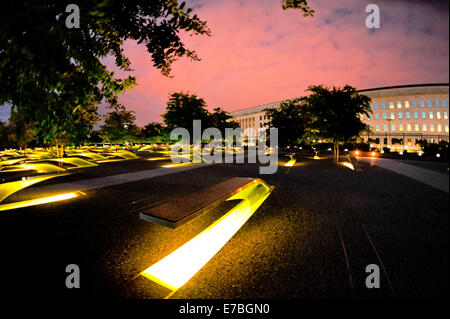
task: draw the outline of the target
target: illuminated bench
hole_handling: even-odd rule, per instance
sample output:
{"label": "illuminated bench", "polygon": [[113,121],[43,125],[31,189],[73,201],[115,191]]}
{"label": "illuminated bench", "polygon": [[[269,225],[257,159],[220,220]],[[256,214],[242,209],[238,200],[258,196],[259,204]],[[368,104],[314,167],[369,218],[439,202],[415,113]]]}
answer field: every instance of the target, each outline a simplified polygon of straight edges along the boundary
{"label": "illuminated bench", "polygon": [[119,157],[125,160],[130,159],[137,159],[140,157],[135,154],[131,152],[123,150],[116,152],[109,152],[105,153],[107,156],[112,157]]}
{"label": "illuminated bench", "polygon": [[362,169],[361,169],[357,160],[352,154],[347,154],[347,157],[349,161],[352,165],[354,170],[357,171],[362,171]]}
{"label": "illuminated bench", "polygon": [[259,179],[236,177],[203,189],[197,192],[189,194],[185,196],[179,197],[172,201],[168,201],[151,208],[140,214],[140,219],[172,228],[176,228],[210,210],[216,207],[234,195],[257,183],[262,183],[266,186],[269,187],[265,182]]}
{"label": "illuminated bench", "polygon": [[[181,221],[194,215],[198,216],[198,212],[203,212],[207,209],[225,200],[240,200],[238,204],[190,240],[139,274],[173,291],[172,293],[189,281],[238,231],[257,210],[270,194],[273,188],[260,179],[240,178],[233,178],[200,191],[192,195],[181,198],[177,206],[162,204],[145,213],[157,213],[159,217],[163,215],[166,222],[168,216],[175,217],[175,220]],[[175,210],[164,215],[163,207]],[[174,216],[175,211],[178,215]]]}
{"label": "illuminated bench", "polygon": [[74,165],[76,167],[66,167],[69,169],[81,168],[98,166],[98,164],[82,159],[78,157],[65,157],[61,158],[54,158],[46,159],[38,162],[44,162],[48,161],[53,162],[57,162]]}
{"label": "illuminated bench", "polygon": [[7,172],[11,172],[26,171],[31,170],[36,171],[39,173],[46,173],[59,172],[66,171],[66,169],[61,167],[56,166],[51,164],[41,163],[26,163],[22,164],[16,165],[11,165],[4,167],[0,168],[0,173]]}

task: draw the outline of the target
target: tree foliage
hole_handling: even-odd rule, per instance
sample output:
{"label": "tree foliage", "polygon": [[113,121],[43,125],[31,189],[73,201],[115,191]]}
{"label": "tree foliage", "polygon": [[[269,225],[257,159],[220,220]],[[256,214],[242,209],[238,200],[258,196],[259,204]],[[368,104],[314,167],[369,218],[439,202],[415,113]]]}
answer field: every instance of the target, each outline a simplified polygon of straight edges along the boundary
{"label": "tree foliage", "polygon": [[300,99],[295,99],[291,100],[282,101],[279,108],[272,108],[264,110],[269,120],[269,128],[278,128],[279,132],[278,133],[279,146],[284,147],[293,145],[304,136],[309,117],[306,108]]}
{"label": "tree foliage", "polygon": [[186,48],[179,36],[180,31],[196,34],[210,34],[207,24],[198,18],[184,3],[179,4],[176,0],[135,0],[129,1],[107,0],[102,1],[84,0],[76,2],[80,9],[80,28],[68,29],[65,23],[67,3],[48,0],[36,1],[12,1],[4,3],[0,12],[0,84],[0,105],[9,102],[33,124],[39,137],[47,141],[58,139],[62,141],[80,139],[80,127],[85,128],[93,125],[98,118],[96,105],[103,101],[116,106],[118,95],[135,84],[135,77],[118,78],[105,65],[106,57],[112,57],[117,68],[122,72],[132,71],[130,62],[123,52],[124,40],[133,40],[146,46],[154,66],[161,70],[162,74],[169,76],[172,63],[179,58],[185,56],[194,60],[199,60],[195,52]]}
{"label": "tree foliage", "polygon": [[291,9],[297,9],[303,12],[303,16],[306,17],[310,16],[314,16],[315,11],[309,7],[309,6],[306,0],[282,0],[282,7],[284,10]]}
{"label": "tree foliage", "polygon": [[100,135],[104,141],[114,144],[120,144],[124,143],[131,142],[137,137],[138,133],[138,128],[135,123],[136,118],[133,111],[127,111],[123,108],[118,108],[107,114],[105,118],[105,122],[100,128]]}
{"label": "tree foliage", "polygon": [[357,136],[363,131],[367,129],[367,125],[361,121],[361,115],[368,116],[371,111],[370,103],[371,99],[367,96],[358,94],[355,88],[346,84],[343,88],[334,87],[330,88],[320,85],[318,86],[309,86],[308,91],[312,92],[309,96],[302,98],[308,109],[308,112],[311,117],[310,129],[319,132],[320,136],[325,139],[329,139],[333,141],[335,154],[335,161],[338,162],[339,143],[344,142],[353,137]]}
{"label": "tree foliage", "polygon": [[222,109],[221,107],[214,108],[213,112],[210,116],[210,120],[211,126],[216,128],[220,130],[222,134],[223,137],[225,137],[225,130],[226,128],[230,128],[234,129],[239,127],[239,125],[236,121],[232,120],[232,116],[227,112]]}
{"label": "tree foliage", "polygon": [[209,127],[211,123],[210,114],[206,108],[206,103],[202,98],[198,98],[195,94],[191,94],[182,92],[177,92],[170,95],[167,105],[166,112],[162,115],[168,130],[170,131],[178,127],[186,128],[189,132],[191,137],[193,136],[193,120],[201,120],[202,127]]}

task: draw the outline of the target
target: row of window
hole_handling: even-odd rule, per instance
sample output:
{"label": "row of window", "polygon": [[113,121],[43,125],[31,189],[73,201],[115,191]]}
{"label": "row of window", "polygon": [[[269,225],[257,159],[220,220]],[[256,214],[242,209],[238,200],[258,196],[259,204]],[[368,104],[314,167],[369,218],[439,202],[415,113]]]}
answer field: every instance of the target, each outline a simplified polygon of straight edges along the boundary
{"label": "row of window", "polygon": [[[408,108],[410,107],[410,101],[405,101],[402,103],[401,101],[397,101],[395,105],[394,102],[388,102],[388,105],[386,102],[378,103],[374,103],[373,105],[373,109],[376,110],[380,108],[383,109],[387,109],[387,105],[391,109],[395,109],[395,106],[400,109],[401,107]],[[447,107],[447,100],[434,100],[434,104],[432,100],[428,100],[426,104],[424,100],[420,100],[419,102],[420,107],[425,107],[426,105],[429,107],[441,107],[441,106],[445,108]],[[418,103],[415,99],[412,102],[412,107],[416,108],[418,107]]]}
{"label": "row of window", "polygon": [[[398,124],[398,126],[394,124],[393,123],[390,127],[390,131],[395,132],[398,127],[398,131],[405,131],[410,132],[414,129],[415,132],[421,132],[419,131],[426,132],[433,132],[438,131],[436,132],[441,132],[444,130],[447,134],[449,131],[449,126],[448,124],[444,126],[440,124],[436,125],[432,124],[428,125],[423,123],[421,128],[419,124]],[[387,124],[386,124],[382,126],[383,131],[387,132],[389,128]],[[380,131],[380,125],[375,125],[375,131],[378,132]]]}
{"label": "row of window", "polygon": [[[435,119],[435,118],[439,120],[442,119],[447,120],[448,118],[448,113],[447,111],[440,113],[442,112],[433,112],[429,111],[431,112],[412,112],[414,113],[408,112],[404,112],[406,113],[401,112],[393,113],[393,112],[389,114],[389,119],[393,120],[397,119],[396,118],[400,120],[405,119],[411,119],[411,114],[414,119],[419,119],[419,113],[422,120],[423,119]],[[380,120],[380,114],[383,120],[387,120],[388,118],[388,113],[375,113],[374,115],[374,119],[376,120]],[[370,120],[372,116],[368,116],[367,119]],[[361,116],[361,120],[365,119],[363,118],[365,117]]]}

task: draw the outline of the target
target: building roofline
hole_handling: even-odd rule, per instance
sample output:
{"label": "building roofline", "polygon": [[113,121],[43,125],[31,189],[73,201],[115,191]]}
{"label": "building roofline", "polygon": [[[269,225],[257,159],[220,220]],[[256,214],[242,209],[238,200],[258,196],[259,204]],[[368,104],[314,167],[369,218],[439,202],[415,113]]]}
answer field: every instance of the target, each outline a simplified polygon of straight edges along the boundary
{"label": "building roofline", "polygon": [[404,88],[421,87],[426,87],[445,86],[449,86],[449,83],[430,83],[426,84],[414,84],[406,85],[390,86],[373,88],[357,90],[357,92],[361,92],[374,91],[388,89]]}
{"label": "building roofline", "polygon": [[[423,87],[430,87],[445,86],[449,86],[449,83],[428,83],[424,84],[415,84],[403,85],[391,86],[363,89],[358,90],[355,92],[366,92],[383,90],[390,89],[406,88]],[[296,98],[284,99],[285,100],[276,101],[245,108],[232,111],[228,112],[232,115],[234,114],[232,113],[242,112],[260,107],[277,103],[280,103],[287,100],[292,100],[298,98],[297,96]]]}

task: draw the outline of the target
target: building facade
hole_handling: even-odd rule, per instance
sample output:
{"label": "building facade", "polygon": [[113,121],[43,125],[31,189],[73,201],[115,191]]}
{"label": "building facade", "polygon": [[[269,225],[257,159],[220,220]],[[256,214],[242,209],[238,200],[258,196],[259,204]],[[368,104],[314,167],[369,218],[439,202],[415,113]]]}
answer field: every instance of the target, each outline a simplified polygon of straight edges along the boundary
{"label": "building facade", "polygon": [[[369,117],[363,116],[361,120],[370,126],[371,130],[360,137],[361,141],[371,144],[372,148],[380,149],[387,147],[393,150],[410,150],[415,151],[420,150],[418,140],[426,140],[431,143],[436,143],[442,140],[449,141],[449,120],[448,116],[449,110],[449,83],[445,84],[423,84],[386,87],[361,90],[357,92],[368,96],[372,99],[371,103],[372,113]],[[231,112],[232,119],[240,124],[241,128],[245,130],[250,128],[256,131],[268,128],[268,121],[263,110],[267,108],[278,108],[281,101]]]}

